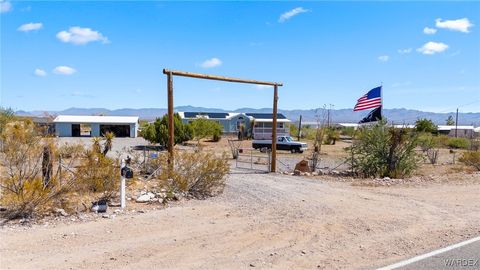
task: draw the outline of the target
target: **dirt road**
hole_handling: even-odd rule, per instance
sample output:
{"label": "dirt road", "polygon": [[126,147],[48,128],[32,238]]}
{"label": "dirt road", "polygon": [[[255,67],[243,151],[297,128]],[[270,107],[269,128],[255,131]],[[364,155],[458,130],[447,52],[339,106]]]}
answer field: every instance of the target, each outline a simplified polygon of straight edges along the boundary
{"label": "dirt road", "polygon": [[151,211],[143,214],[120,215],[113,219],[101,219],[89,222],[45,227],[37,226],[24,230],[0,229],[0,269],[224,269],[270,268],[291,269],[366,269],[387,264],[480,234],[480,180],[473,184],[435,184],[418,187],[359,187],[344,183],[335,183],[293,176],[271,175],[231,174],[228,179],[225,191],[221,196],[203,201],[186,201],[167,209]]}

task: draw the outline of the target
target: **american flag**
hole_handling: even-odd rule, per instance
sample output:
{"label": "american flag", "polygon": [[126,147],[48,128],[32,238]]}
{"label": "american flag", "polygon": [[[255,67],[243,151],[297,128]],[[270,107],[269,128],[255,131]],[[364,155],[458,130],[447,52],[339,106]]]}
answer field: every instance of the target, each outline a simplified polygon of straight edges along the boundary
{"label": "american flag", "polygon": [[381,106],[382,106],[381,93],[381,86],[380,86],[371,90],[367,93],[358,99],[353,111],[357,111],[369,109],[373,108],[377,108]]}

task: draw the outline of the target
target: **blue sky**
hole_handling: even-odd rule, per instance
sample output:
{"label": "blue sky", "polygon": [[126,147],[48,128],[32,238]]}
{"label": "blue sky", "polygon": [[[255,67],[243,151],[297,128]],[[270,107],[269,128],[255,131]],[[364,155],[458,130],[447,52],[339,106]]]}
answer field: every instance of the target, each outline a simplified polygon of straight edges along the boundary
{"label": "blue sky", "polygon": [[[325,104],[333,104],[335,108],[353,108],[357,99],[370,89],[383,83],[384,108],[405,108],[439,112],[453,111],[459,105],[462,112],[480,112],[480,2],[151,2],[110,2],[2,1],[1,5],[0,24],[1,50],[1,106],[25,110],[59,110],[71,107],[138,108],[166,108],[166,77],[161,72],[165,68],[252,79],[283,82],[284,86],[279,89],[279,107],[283,109],[308,109],[321,107]],[[254,86],[183,78],[174,78],[175,106],[188,105],[232,109],[244,107],[272,107],[272,91]]]}

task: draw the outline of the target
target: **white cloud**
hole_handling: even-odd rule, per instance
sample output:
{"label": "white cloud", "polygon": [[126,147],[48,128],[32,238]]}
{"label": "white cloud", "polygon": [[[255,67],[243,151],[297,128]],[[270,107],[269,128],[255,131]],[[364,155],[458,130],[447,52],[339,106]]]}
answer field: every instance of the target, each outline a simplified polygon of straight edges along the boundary
{"label": "white cloud", "polygon": [[469,28],[473,27],[474,25],[470,22],[468,18],[464,18],[455,20],[447,20],[443,21],[441,20],[443,19],[440,18],[436,19],[436,27],[439,28],[450,29],[448,30],[459,31],[465,33],[470,33]]}
{"label": "white cloud", "polygon": [[37,69],[34,70],[34,75],[36,76],[43,77],[47,75],[46,71],[42,69],[37,68]]}
{"label": "white cloud", "polygon": [[255,85],[255,88],[260,90],[272,88],[274,86],[268,85]]}
{"label": "white cloud", "polygon": [[8,1],[0,1],[0,13],[4,13],[8,12],[12,10],[12,6],[10,2]]}
{"label": "white cloud", "polygon": [[422,47],[417,49],[418,52],[425,54],[432,55],[436,53],[440,53],[446,50],[449,46],[446,44],[439,42],[426,42]]}
{"label": "white cloud", "polygon": [[58,67],[54,68],[53,73],[60,75],[71,75],[77,72],[76,71],[74,68],[66,66],[56,66]]}
{"label": "white cloud", "polygon": [[424,33],[430,35],[432,35],[436,33],[437,31],[437,29],[433,28],[425,27],[423,30]]}
{"label": "white cloud", "polygon": [[412,49],[413,48],[407,48],[405,49],[400,49],[399,48],[398,53],[402,54],[406,54],[411,53]]}
{"label": "white cloud", "polygon": [[299,14],[308,12],[310,11],[301,7],[296,7],[298,8],[295,8],[282,14],[281,15],[278,20],[278,22],[282,23],[295,16]]}
{"label": "white cloud", "polygon": [[35,30],[39,30],[39,29],[43,28],[43,24],[41,23],[28,23],[20,26],[17,30],[19,31],[26,32]]}
{"label": "white cloud", "polygon": [[386,62],[389,60],[389,56],[387,55],[381,55],[383,56],[379,56],[378,59],[379,61]]}
{"label": "white cloud", "polygon": [[209,59],[204,61],[204,62],[200,64],[201,67],[206,68],[211,68],[216,67],[222,65],[222,61],[219,59],[214,57],[214,58]]}
{"label": "white cloud", "polygon": [[100,32],[92,30],[91,28],[84,28],[76,26],[77,27],[70,27],[68,31],[62,31],[57,33],[56,37],[61,41],[67,43],[71,43],[77,45],[83,45],[92,42],[99,41],[103,43],[109,43],[108,37],[103,36]]}

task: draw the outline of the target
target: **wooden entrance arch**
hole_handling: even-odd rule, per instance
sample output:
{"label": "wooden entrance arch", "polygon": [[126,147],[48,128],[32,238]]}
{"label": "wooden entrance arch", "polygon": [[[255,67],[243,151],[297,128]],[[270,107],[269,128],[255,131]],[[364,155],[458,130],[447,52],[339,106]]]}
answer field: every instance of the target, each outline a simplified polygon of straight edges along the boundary
{"label": "wooden entrance arch", "polygon": [[174,148],[174,116],[173,93],[173,76],[179,76],[203,79],[223,81],[229,82],[242,83],[274,86],[273,103],[273,111],[272,134],[272,158],[270,172],[276,172],[276,147],[277,135],[276,136],[277,119],[278,86],[283,86],[282,83],[251,80],[211,75],[187,72],[164,69],[163,72],[167,77],[168,112],[168,129],[169,139],[168,141],[169,163],[172,167],[174,160],[173,150]]}

